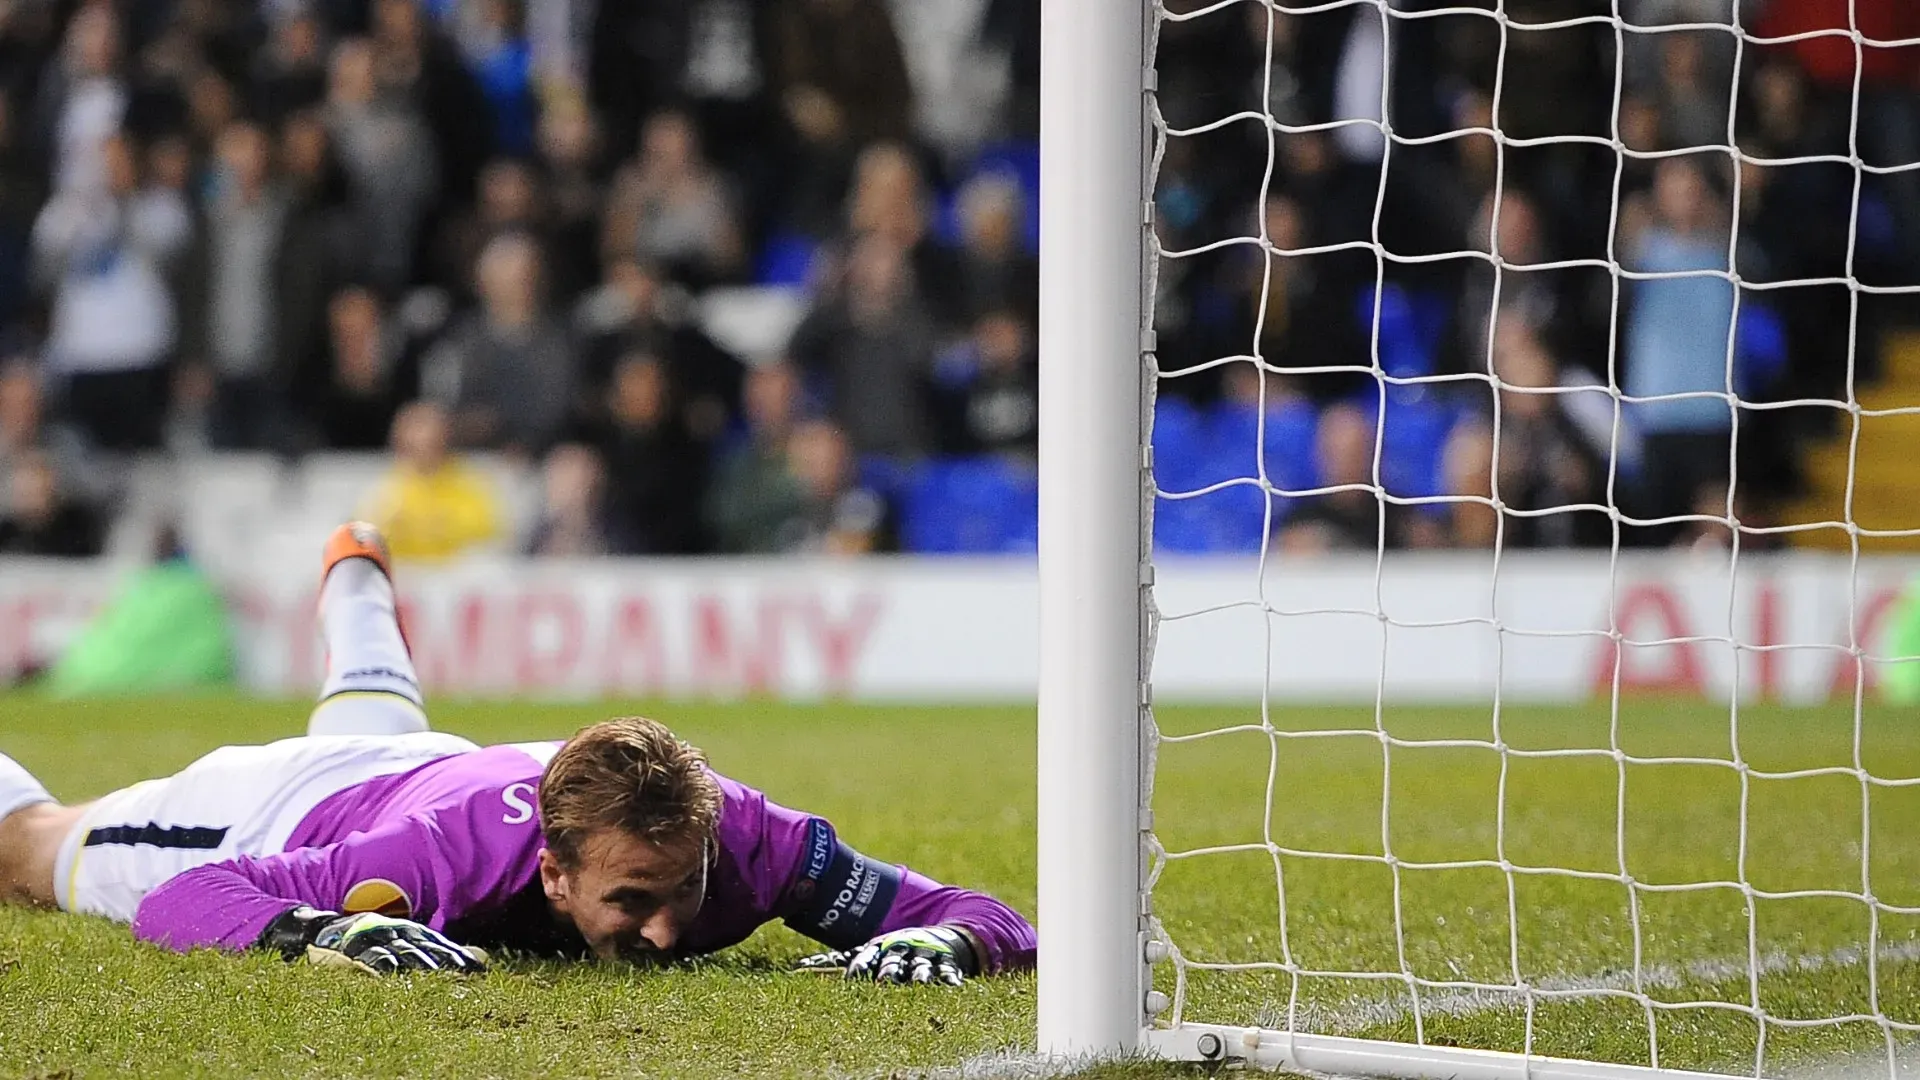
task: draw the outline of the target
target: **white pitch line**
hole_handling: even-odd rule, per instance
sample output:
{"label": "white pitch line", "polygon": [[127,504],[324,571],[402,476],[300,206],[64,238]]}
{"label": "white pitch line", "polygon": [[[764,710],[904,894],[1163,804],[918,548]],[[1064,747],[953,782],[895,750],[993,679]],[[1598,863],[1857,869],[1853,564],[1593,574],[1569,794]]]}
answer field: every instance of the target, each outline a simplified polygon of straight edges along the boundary
{"label": "white pitch line", "polygon": [[[1299,1010],[1300,1030],[1347,1034],[1369,1026],[1394,1023],[1412,1016],[1411,1003],[1399,996],[1392,1000],[1355,1000],[1337,1007],[1306,1005]],[[1519,987],[1490,984],[1471,990],[1421,990],[1420,999],[1422,1016],[1461,1016],[1492,1009],[1523,1007],[1525,998]],[[1648,989],[1676,989],[1692,983],[1716,982],[1748,976],[1747,958],[1708,958],[1683,965],[1661,964],[1643,966],[1639,985]],[[1859,966],[1865,960],[1865,948],[1850,946],[1823,953],[1806,954],[1768,953],[1758,957],[1757,967],[1761,976]],[[1607,991],[1633,991],[1635,983],[1631,970],[1586,975],[1546,977],[1533,984],[1538,989],[1567,994]],[[1920,961],[1920,941],[1902,941],[1880,947],[1880,961],[1898,963]],[[1257,1027],[1285,1027],[1285,1007],[1264,1009],[1256,1019]]]}
{"label": "white pitch line", "polygon": [[[1028,1049],[1010,1047],[977,1056],[956,1066],[909,1074],[929,1080],[1053,1080],[1087,1067],[1087,1061],[1067,1063],[1039,1056]],[[1305,1006],[1299,1010],[1300,1030],[1345,1034],[1410,1018],[1412,1006],[1404,1001],[1354,1001],[1341,1007]],[[1474,990],[1426,990],[1421,993],[1421,1015],[1459,1017],[1484,1011],[1524,1007],[1524,995],[1518,988],[1490,985]],[[1677,989],[1690,984],[1744,978],[1750,969],[1745,957],[1706,959],[1682,965],[1660,964],[1643,967],[1639,984],[1645,989]],[[1761,956],[1756,965],[1761,976],[1800,972],[1807,973],[1857,966],[1865,961],[1864,947],[1845,947],[1825,953],[1802,954],[1770,953]],[[1796,1080],[1886,1080],[1890,1073],[1884,1052],[1868,1052],[1788,1072]],[[1539,989],[1565,993],[1634,990],[1633,973],[1629,971],[1545,978],[1532,985]],[[1880,962],[1902,963],[1920,961],[1920,941],[1902,941],[1880,947]],[[1896,1077],[1920,1076],[1920,1049],[1899,1052],[1893,1072]],[[1278,1029],[1285,1027],[1286,1010],[1269,1008],[1257,1016],[1254,1025]]]}

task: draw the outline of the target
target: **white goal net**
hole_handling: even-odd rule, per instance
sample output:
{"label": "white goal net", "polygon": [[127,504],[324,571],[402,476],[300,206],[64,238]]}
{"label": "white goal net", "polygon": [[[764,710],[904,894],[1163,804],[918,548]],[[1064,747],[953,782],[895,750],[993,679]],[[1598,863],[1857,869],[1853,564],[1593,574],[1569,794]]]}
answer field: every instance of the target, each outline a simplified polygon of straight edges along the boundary
{"label": "white goal net", "polygon": [[1145,711],[1142,923],[1149,970],[1145,1045],[1172,1056],[1367,1075],[1606,1075],[1599,1063],[1770,1076],[1833,1069],[1897,1076],[1920,1066],[1920,719],[1888,698],[1903,685],[1904,551],[1920,550],[1920,348],[1905,328],[1920,275],[1920,23],[1903,0],[1332,0],[1322,3],[1168,1],[1148,23],[1148,310],[1153,483],[1147,665],[1225,668],[1216,704],[1163,702]]}

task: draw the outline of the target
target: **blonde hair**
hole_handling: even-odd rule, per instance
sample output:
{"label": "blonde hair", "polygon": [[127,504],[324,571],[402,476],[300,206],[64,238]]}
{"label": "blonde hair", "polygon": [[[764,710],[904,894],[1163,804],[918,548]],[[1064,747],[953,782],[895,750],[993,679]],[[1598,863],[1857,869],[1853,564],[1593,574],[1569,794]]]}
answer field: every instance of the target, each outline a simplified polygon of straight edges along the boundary
{"label": "blonde hair", "polygon": [[717,827],[722,797],[718,782],[707,769],[705,755],[655,720],[623,716],[584,728],[563,746],[547,766],[540,785],[539,806],[547,846],[564,865],[577,866],[587,837],[610,828],[652,842],[706,840]]}

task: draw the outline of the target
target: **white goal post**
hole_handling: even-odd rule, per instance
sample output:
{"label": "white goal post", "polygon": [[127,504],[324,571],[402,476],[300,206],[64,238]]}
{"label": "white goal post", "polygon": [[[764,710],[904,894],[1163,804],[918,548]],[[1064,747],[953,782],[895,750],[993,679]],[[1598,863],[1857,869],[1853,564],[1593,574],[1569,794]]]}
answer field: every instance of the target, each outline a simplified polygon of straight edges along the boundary
{"label": "white goal post", "polygon": [[1042,3],[1039,377],[1040,383],[1040,532],[1039,841],[1040,972],[1039,1029],[1042,1052],[1076,1055],[1135,1051],[1145,1024],[1141,738],[1144,732],[1145,572],[1150,565],[1142,524],[1152,482],[1143,454],[1146,324],[1146,30],[1150,6],[1130,0],[1046,0]]}
{"label": "white goal post", "polygon": [[[1771,1074],[1767,1034],[1859,1022],[1884,1035],[1884,1069],[1898,1074],[1895,1043],[1920,1036],[1920,1018],[1899,1019],[1880,1007],[1883,920],[1920,918],[1920,900],[1906,907],[1876,895],[1863,823],[1853,883],[1769,891],[1747,877],[1750,785],[1821,777],[1858,785],[1862,818],[1884,793],[1920,792],[1920,776],[1876,774],[1860,753],[1867,664],[1918,659],[1873,655],[1875,643],[1857,639],[1858,595],[1846,597],[1846,643],[1743,643],[1738,631],[1634,640],[1613,609],[1623,527],[1692,521],[1726,527],[1731,552],[1718,566],[1730,582],[1742,574],[1741,544],[1821,528],[1845,533],[1851,576],[1861,573],[1861,540],[1920,536],[1920,530],[1866,529],[1853,516],[1861,419],[1920,412],[1920,407],[1864,408],[1856,395],[1854,343],[1847,344],[1844,400],[1748,402],[1736,390],[1733,323],[1727,324],[1725,390],[1658,395],[1657,400],[1718,397],[1735,416],[1730,442],[1738,449],[1741,409],[1833,408],[1851,428],[1843,519],[1760,527],[1742,523],[1735,502],[1740,467],[1730,448],[1724,512],[1637,521],[1615,501],[1611,458],[1604,504],[1515,510],[1499,496],[1501,394],[1566,394],[1567,387],[1509,383],[1495,371],[1490,329],[1481,373],[1400,378],[1382,370],[1380,317],[1386,265],[1443,258],[1390,256],[1379,241],[1382,183],[1369,246],[1377,266],[1371,374],[1380,386],[1372,492],[1381,505],[1378,565],[1386,566],[1387,507],[1428,508],[1469,501],[1515,517],[1594,510],[1610,519],[1613,545],[1592,557],[1608,566],[1605,626],[1516,630],[1494,614],[1453,620],[1459,630],[1497,638],[1598,636],[1614,651],[1612,736],[1569,749],[1517,750],[1502,739],[1499,677],[1493,685],[1491,737],[1404,739],[1386,729],[1306,731],[1315,736],[1377,736],[1383,758],[1400,748],[1469,747],[1499,756],[1498,858],[1420,863],[1394,854],[1294,849],[1270,834],[1260,843],[1202,845],[1170,854],[1155,833],[1155,757],[1161,746],[1224,732],[1161,737],[1152,692],[1152,661],[1159,629],[1153,548],[1156,477],[1151,441],[1157,392],[1168,375],[1155,356],[1154,297],[1162,260],[1195,253],[1167,251],[1156,237],[1152,194],[1165,146],[1171,132],[1156,101],[1155,40],[1164,21],[1223,13],[1310,15],[1351,7],[1386,30],[1395,21],[1451,15],[1497,22],[1502,66],[1512,30],[1505,0],[1405,13],[1399,0],[1193,0],[1172,17],[1158,0],[1041,0],[1040,325],[1040,661],[1038,747],[1039,1054],[1060,1063],[1135,1056],[1358,1076],[1478,1080],[1614,1080],[1723,1076],[1662,1066],[1660,1023],[1688,1008],[1758,1022],[1760,1042],[1746,1075]],[[1398,969],[1317,971],[1290,951],[1276,960],[1190,962],[1158,921],[1153,892],[1169,861],[1225,854],[1271,856],[1276,877],[1283,857],[1372,864],[1391,876]],[[1840,765],[1766,771],[1742,757],[1739,665],[1788,649],[1829,649],[1859,667],[1852,703],[1853,759]],[[1720,768],[1739,781],[1739,871],[1651,885],[1628,871],[1628,767]],[[1387,386],[1476,379],[1492,398],[1491,495],[1391,496],[1380,478]],[[1732,747],[1712,754],[1637,757],[1620,744],[1620,653],[1676,644],[1725,644],[1733,659]],[[1635,270],[1614,249],[1623,202],[1616,172],[1605,257],[1565,261],[1610,274],[1616,325],[1625,288],[1662,278],[1715,277],[1728,281],[1736,314],[1748,293],[1786,286],[1844,286],[1852,306],[1848,331],[1857,337],[1863,295],[1920,293],[1920,287],[1863,284],[1854,266],[1863,177],[1920,169],[1862,163],[1861,86],[1855,74],[1848,155],[1759,162],[1740,146],[1729,116],[1723,143],[1666,151],[1628,150],[1622,139],[1621,48],[1616,46],[1611,135],[1534,138],[1592,145],[1644,164],[1691,150],[1718,152],[1731,168],[1823,162],[1851,167],[1854,189],[1844,275],[1756,284],[1734,270],[1742,181],[1733,182],[1726,269]],[[1648,1066],[1450,1045],[1422,1026],[1422,994],[1524,998],[1526,1047],[1534,1047],[1534,1007],[1604,999],[1644,1017]],[[1618,863],[1594,870],[1507,857],[1507,766],[1551,759],[1619,769]],[[1485,871],[1503,876],[1513,961],[1496,978],[1416,976],[1408,965],[1399,894],[1402,869]],[[1570,989],[1523,978],[1516,879],[1620,888],[1633,923],[1631,972],[1608,970],[1600,983]],[[1193,1015],[1181,1002],[1190,974],[1290,977],[1297,997],[1301,977],[1377,979],[1411,995],[1404,1042],[1310,1031],[1293,1003],[1243,1016]],[[1641,955],[1641,901],[1714,890],[1729,891],[1745,901],[1746,950],[1694,979],[1745,982],[1723,999],[1661,999]],[[1841,960],[1768,955],[1753,930],[1759,901],[1845,902],[1872,920],[1863,948]],[[1870,1006],[1816,1019],[1774,1015],[1763,1000],[1762,975],[1844,962],[1865,968]],[[1382,43],[1381,117],[1300,126],[1257,113],[1219,119],[1198,132],[1244,118],[1285,133],[1372,126],[1389,160],[1397,147],[1460,134],[1407,139],[1386,118],[1392,50]],[[1377,570],[1370,603],[1306,611],[1377,618],[1383,645],[1388,628],[1427,630],[1453,624],[1390,618]],[[1493,181],[1492,253],[1451,252],[1491,263],[1495,312],[1511,269],[1498,252],[1503,180]],[[1580,386],[1609,396],[1617,455],[1624,409],[1649,400],[1623,392],[1610,343],[1605,386]],[[1762,38],[1738,22],[1745,0],[1727,0],[1734,23],[1693,28],[1728,32],[1736,51],[1795,40]],[[1260,225],[1208,248],[1243,242],[1267,257],[1318,253],[1281,250]],[[1281,755],[1304,742],[1270,721],[1264,696],[1257,732]],[[1579,15],[1566,24],[1610,24],[1616,43],[1629,30],[1616,0],[1611,15]],[[1284,490],[1259,465],[1257,478],[1232,480],[1282,498],[1326,492]],[[1261,410],[1272,371],[1255,342],[1245,360],[1261,372]],[[1500,90],[1495,82],[1491,140],[1503,148],[1526,144],[1497,130]],[[1869,41],[1856,26],[1839,34],[1854,47],[1917,44]],[[1492,590],[1498,593],[1503,541],[1491,541]],[[1280,882],[1280,941],[1286,942],[1289,884]],[[1260,584],[1259,615],[1281,614]],[[1266,776],[1269,827],[1275,803],[1272,771]],[[1263,541],[1257,579],[1274,556]],[[1376,799],[1395,799],[1390,774]],[[1375,805],[1385,835],[1391,808]]]}

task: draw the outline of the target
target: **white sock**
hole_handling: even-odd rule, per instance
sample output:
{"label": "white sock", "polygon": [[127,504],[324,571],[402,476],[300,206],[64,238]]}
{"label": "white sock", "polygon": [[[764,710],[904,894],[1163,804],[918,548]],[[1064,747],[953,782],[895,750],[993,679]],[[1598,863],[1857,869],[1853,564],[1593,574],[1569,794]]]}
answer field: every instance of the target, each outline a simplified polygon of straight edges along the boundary
{"label": "white sock", "polygon": [[45,787],[22,766],[4,754],[0,754],[0,819],[4,819],[16,811],[33,805],[55,801]]}
{"label": "white sock", "polygon": [[309,719],[309,735],[372,734],[402,734],[429,730],[415,668],[399,630],[395,596],[390,582],[372,561],[357,558],[338,562],[326,578],[319,605],[322,632],[327,646],[327,669],[318,704]]}
{"label": "white sock", "polygon": [[431,730],[426,715],[420,707],[400,695],[381,691],[347,691],[321,701],[310,714],[307,732],[309,736],[373,735],[386,736],[420,733]]}

